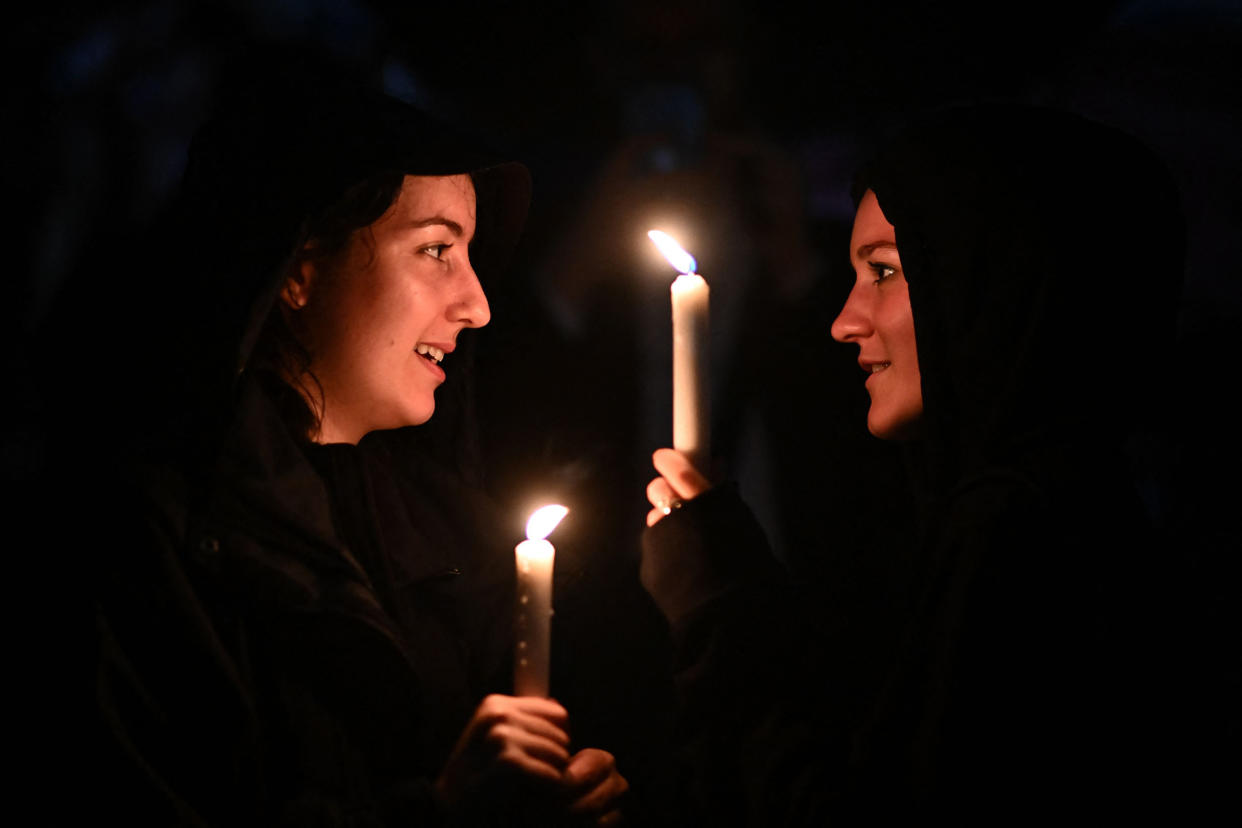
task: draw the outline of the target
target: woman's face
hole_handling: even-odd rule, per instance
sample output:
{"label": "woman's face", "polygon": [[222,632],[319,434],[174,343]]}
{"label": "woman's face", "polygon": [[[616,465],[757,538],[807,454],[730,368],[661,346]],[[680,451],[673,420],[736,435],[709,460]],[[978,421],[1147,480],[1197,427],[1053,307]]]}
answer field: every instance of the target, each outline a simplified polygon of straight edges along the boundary
{"label": "woman's face", "polygon": [[298,317],[297,328],[311,356],[310,368],[323,393],[324,409],[318,442],[356,442],[369,431],[421,424],[431,418],[435,407],[434,392],[447,376],[439,362],[454,349],[461,329],[484,326],[491,318],[488,303],[467,254],[475,229],[475,191],[468,175],[443,177],[406,176],[393,206],[369,227],[354,232],[345,250],[329,262],[307,261],[288,279],[281,297]]}
{"label": "woman's face", "polygon": [[834,340],[860,345],[859,363],[867,375],[865,383],[871,399],[867,427],[874,436],[886,439],[907,439],[917,436],[923,409],[920,374],[915,341],[915,332],[908,290],[895,242],[895,231],[882,212],[874,193],[868,189],[858,208],[850,243],[850,256],[856,276],[853,288],[831,329]]}

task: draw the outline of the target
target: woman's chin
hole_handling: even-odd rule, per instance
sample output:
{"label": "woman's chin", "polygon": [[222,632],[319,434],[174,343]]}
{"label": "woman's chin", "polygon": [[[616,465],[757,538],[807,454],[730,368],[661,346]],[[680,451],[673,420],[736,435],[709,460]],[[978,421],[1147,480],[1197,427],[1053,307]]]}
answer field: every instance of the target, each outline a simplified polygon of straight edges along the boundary
{"label": "woman's chin", "polygon": [[868,416],[867,426],[870,433],[880,439],[892,441],[907,441],[920,439],[922,432],[922,425],[921,410],[906,412],[875,412],[874,407]]}
{"label": "woman's chin", "polygon": [[420,426],[426,423],[431,419],[435,412],[435,405],[434,399],[428,403],[423,403],[409,407],[402,414],[400,418],[400,423],[396,427]]}

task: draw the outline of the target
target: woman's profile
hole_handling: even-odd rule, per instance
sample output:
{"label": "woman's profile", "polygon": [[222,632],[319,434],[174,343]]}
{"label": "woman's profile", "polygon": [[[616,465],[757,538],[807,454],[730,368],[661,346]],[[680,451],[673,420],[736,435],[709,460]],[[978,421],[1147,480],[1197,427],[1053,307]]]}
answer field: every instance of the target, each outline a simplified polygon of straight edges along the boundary
{"label": "woman's profile", "polygon": [[[849,257],[855,279],[830,335],[855,347],[870,403],[865,426],[879,439],[903,441],[919,511],[919,543],[890,562],[891,577],[870,600],[895,609],[891,636],[858,622],[816,630],[814,593],[805,614],[791,607],[793,590],[729,487],[713,487],[675,451],[656,451],[643,578],[678,635],[684,707],[692,754],[709,757],[691,773],[700,789],[694,808],[729,806],[725,821],[811,824],[901,816],[928,821],[998,821],[1066,813],[1127,813],[1171,802],[1177,774],[1167,605],[1177,597],[1176,550],[1163,546],[1130,476],[1125,443],[1150,406],[1155,368],[1172,330],[1181,277],[1183,233],[1176,191],[1163,167],[1133,139],[1075,116],[1019,106],[983,106],[944,113],[904,130],[859,176]],[[872,676],[842,654],[869,649]],[[818,469],[818,475],[849,475],[851,469]]]}
{"label": "woman's profile", "polygon": [[91,480],[111,488],[95,495],[116,550],[91,562],[98,736],[91,766],[100,811],[163,824],[607,824],[616,820],[627,783],[606,751],[570,743],[568,712],[554,700],[510,695],[512,548],[474,482],[468,334],[491,318],[484,286],[503,267],[524,220],[529,193],[528,172],[406,104],[334,74],[287,69],[270,77],[246,76],[195,139],[179,197],[152,245],[157,268],[140,295],[149,314],[128,376],[117,378],[117,418],[126,431],[111,435]]}

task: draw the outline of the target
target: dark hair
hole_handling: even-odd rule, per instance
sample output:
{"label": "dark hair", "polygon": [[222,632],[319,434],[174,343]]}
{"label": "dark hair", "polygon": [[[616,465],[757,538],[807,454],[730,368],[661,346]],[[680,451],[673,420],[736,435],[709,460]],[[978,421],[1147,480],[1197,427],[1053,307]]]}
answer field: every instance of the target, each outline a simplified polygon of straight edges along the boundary
{"label": "dark hair", "polygon": [[[273,301],[247,364],[247,370],[254,372],[271,396],[282,419],[299,438],[313,439],[321,427],[324,403],[322,388],[311,370],[312,355],[294,325],[290,325],[279,301]],[[344,253],[353,235],[374,223],[393,205],[401,189],[404,173],[384,172],[353,185],[330,207],[304,221],[295,250],[285,267],[285,273],[309,260],[329,264]]]}

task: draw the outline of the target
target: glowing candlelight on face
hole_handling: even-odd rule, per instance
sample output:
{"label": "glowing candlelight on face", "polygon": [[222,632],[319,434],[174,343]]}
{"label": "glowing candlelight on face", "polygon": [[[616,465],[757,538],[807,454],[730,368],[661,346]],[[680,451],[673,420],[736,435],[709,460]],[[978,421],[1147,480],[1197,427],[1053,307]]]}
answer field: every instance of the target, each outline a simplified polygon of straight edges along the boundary
{"label": "glowing candlelight on face", "polygon": [[515,630],[514,693],[520,696],[547,696],[550,655],[550,625],[552,613],[552,577],[555,549],[545,538],[560,522],[569,510],[565,506],[549,505],[536,510],[526,524],[527,539],[515,547],[517,574],[517,594]]}
{"label": "glowing candlelight on face", "polygon": [[709,474],[710,446],[710,398],[708,391],[708,316],[710,291],[706,282],[695,271],[697,263],[674,239],[659,230],[652,230],[647,234],[668,260],[681,274],[671,285],[673,335],[673,447],[688,457],[703,474]]}

